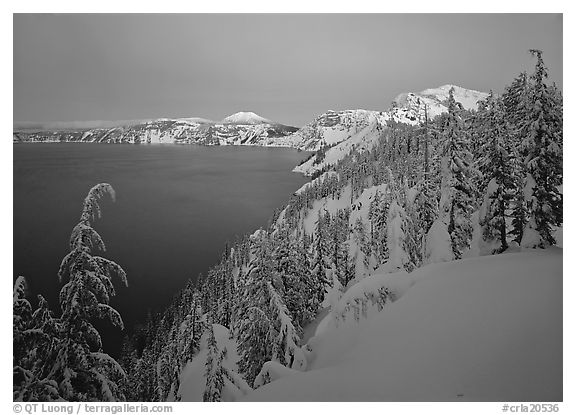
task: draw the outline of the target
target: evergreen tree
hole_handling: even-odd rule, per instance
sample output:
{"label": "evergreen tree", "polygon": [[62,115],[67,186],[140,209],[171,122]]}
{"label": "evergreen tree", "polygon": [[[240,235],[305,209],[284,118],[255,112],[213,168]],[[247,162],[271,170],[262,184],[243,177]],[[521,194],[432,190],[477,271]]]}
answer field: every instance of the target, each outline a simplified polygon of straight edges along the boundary
{"label": "evergreen tree", "polygon": [[483,122],[484,126],[482,141],[480,148],[481,157],[478,161],[479,170],[482,172],[485,192],[484,200],[479,213],[479,221],[482,228],[482,234],[483,246],[480,251],[489,254],[502,252],[508,248],[507,234],[508,235],[506,222],[511,203],[518,191],[516,186],[517,182],[516,160],[516,155],[513,144],[510,140],[502,101],[491,94],[487,99],[485,108],[483,112]]}
{"label": "evergreen tree", "polygon": [[19,276],[15,282],[13,294],[13,401],[53,401],[61,399],[57,382],[49,376],[51,360],[59,342],[59,326],[58,321],[54,319],[46,301],[41,295],[38,296],[39,306],[34,312],[26,297],[26,278]]}
{"label": "evergreen tree", "polygon": [[439,219],[441,225],[445,226],[450,238],[452,251],[455,259],[459,259],[471,240],[472,228],[470,217],[474,195],[474,190],[471,185],[471,154],[468,148],[468,143],[459,108],[453,96],[455,90],[451,87],[447,103],[449,112],[439,117],[441,137],[441,193]]}
{"label": "evergreen tree", "polygon": [[118,385],[125,378],[125,373],[117,362],[108,355],[102,352],[102,343],[98,332],[91,323],[94,319],[106,319],[118,328],[123,329],[123,323],[119,313],[109,305],[110,297],[116,294],[111,278],[116,275],[123,284],[127,285],[126,275],[123,269],[113,261],[92,254],[93,247],[104,252],[105,246],[101,236],[91,227],[91,221],[101,215],[98,200],[107,193],[114,199],[114,190],[109,184],[101,183],[92,188],[85,199],[79,223],[73,229],[70,240],[70,253],[63,259],[58,274],[61,281],[67,278],[67,282],[60,291],[61,319],[63,338],[56,356],[49,376],[57,381],[61,395],[64,399],[81,401],[88,400],[114,401],[124,399]]}
{"label": "evergreen tree", "polygon": [[389,246],[389,259],[387,265],[389,272],[394,272],[398,270],[413,269],[410,258],[405,250],[406,236],[404,230],[406,227],[406,215],[405,211],[402,207],[397,195],[394,195],[388,211],[387,230],[387,239]]}
{"label": "evergreen tree", "polygon": [[271,320],[273,328],[273,354],[272,359],[286,366],[291,366],[293,362],[300,338],[297,329],[293,326],[292,318],[284,302],[270,281],[267,281],[267,289],[270,300],[270,308]]}
{"label": "evergreen tree", "polygon": [[377,264],[383,264],[388,260],[389,254],[389,250],[387,240],[387,232],[386,227],[387,225],[388,211],[390,204],[389,191],[382,195],[378,190],[374,196],[370,204],[368,213],[371,224],[371,237],[372,251],[374,254]]}
{"label": "evergreen tree", "polygon": [[253,249],[252,258],[250,262],[248,274],[240,287],[240,294],[243,301],[237,313],[235,330],[238,335],[238,352],[241,357],[239,364],[239,370],[250,385],[252,385],[263,364],[272,358],[274,343],[273,326],[267,313],[269,302],[267,283],[275,277],[275,273],[273,265],[271,247],[267,237],[260,232],[253,242]]}
{"label": "evergreen tree", "polygon": [[366,228],[364,222],[359,216],[354,223],[354,231],[355,241],[358,248],[362,255],[362,264],[365,270],[369,270],[370,266],[370,261],[372,254],[372,248],[370,242],[366,233]]}
{"label": "evergreen tree", "polygon": [[522,247],[543,248],[555,244],[552,227],[562,224],[562,194],[558,191],[563,179],[562,166],[562,148],[563,144],[562,127],[562,111],[561,96],[556,88],[548,86],[545,81],[548,76],[547,69],[544,64],[541,50],[529,50],[537,59],[535,71],[530,80],[532,85],[524,106],[527,110],[527,117],[521,120],[522,150],[527,172],[524,189],[524,195],[527,205],[529,217],[522,238]]}
{"label": "evergreen tree", "polygon": [[326,288],[328,284],[328,279],[326,275],[326,267],[322,253],[322,249],[319,236],[317,236],[308,248],[309,261],[311,268],[309,284],[311,295],[309,298],[309,308],[318,311],[324,299]]}
{"label": "evergreen tree", "polygon": [[203,397],[203,402],[216,402],[221,401],[222,395],[222,390],[224,386],[224,376],[222,364],[223,360],[223,355],[218,348],[213,328],[212,318],[209,318],[207,326],[208,336],[208,352],[205,369],[206,385]]}

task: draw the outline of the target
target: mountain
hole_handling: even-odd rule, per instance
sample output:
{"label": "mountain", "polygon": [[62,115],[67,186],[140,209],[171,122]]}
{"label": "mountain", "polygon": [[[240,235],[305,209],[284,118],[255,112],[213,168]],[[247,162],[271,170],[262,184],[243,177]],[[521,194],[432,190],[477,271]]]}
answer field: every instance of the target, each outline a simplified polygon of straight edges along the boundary
{"label": "mountain", "polygon": [[55,124],[56,128],[33,129],[27,128],[17,129],[13,134],[13,142],[85,142],[108,143],[164,143],[218,145],[246,145],[288,147],[316,153],[293,170],[311,176],[335,164],[354,149],[364,151],[372,148],[390,122],[396,122],[414,125],[423,121],[426,107],[430,119],[448,110],[445,104],[450,89],[454,87],[454,98],[465,109],[476,109],[479,101],[486,98],[489,94],[452,85],[445,85],[437,88],[427,89],[418,93],[402,93],[395,98],[393,106],[388,111],[354,110],[330,111],[320,115],[300,129],[271,121],[252,112],[237,112],[217,122],[201,118],[166,118],[129,122],[118,124],[99,122],[71,124],[72,129],[60,124]]}
{"label": "mountain", "polygon": [[464,109],[471,110],[476,110],[480,100],[484,100],[488,97],[487,93],[468,89],[453,85],[448,84],[435,88],[427,89],[417,93],[408,92],[399,94],[393,101],[397,104],[391,110],[391,114],[400,122],[412,124],[418,122],[419,119],[424,117],[424,107],[427,106],[429,119],[448,111],[447,110],[446,103],[451,88],[454,88],[454,97],[457,102],[461,104]]}
{"label": "mountain", "polygon": [[427,89],[418,93],[402,93],[395,98],[393,107],[384,112],[362,110],[330,111],[320,116],[290,136],[283,138],[283,143],[290,143],[290,146],[317,153],[293,170],[310,176],[327,168],[340,160],[354,149],[362,151],[370,149],[379,139],[384,129],[392,122],[414,125],[418,124],[424,120],[426,108],[430,119],[447,111],[446,102],[450,89],[454,87],[454,98],[464,109],[471,110],[477,109],[478,102],[486,98],[489,94],[452,85],[445,85],[437,88]]}
{"label": "mountain", "polygon": [[238,124],[242,125],[265,124],[272,124],[273,122],[258,115],[252,112],[238,112],[225,118],[220,122],[223,124]]}
{"label": "mountain", "polygon": [[253,145],[274,146],[276,141],[281,142],[282,138],[297,131],[297,128],[270,121],[251,112],[239,112],[216,122],[201,118],[183,118],[173,119],[163,118],[103,127],[84,127],[75,122],[70,129],[61,124],[58,129],[19,129],[13,132],[13,142],[84,142],[107,143],[166,143],[189,144],[218,145]]}

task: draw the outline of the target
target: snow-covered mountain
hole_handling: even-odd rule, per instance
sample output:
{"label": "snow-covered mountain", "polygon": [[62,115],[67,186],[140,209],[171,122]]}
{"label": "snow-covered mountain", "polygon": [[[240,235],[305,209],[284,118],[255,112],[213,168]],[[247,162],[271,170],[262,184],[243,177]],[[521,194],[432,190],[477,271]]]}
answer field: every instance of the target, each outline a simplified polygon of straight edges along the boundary
{"label": "snow-covered mountain", "polygon": [[446,101],[447,101],[450,89],[454,87],[454,97],[456,101],[461,104],[464,109],[471,110],[477,109],[479,101],[488,98],[488,93],[468,89],[453,85],[448,84],[435,88],[427,89],[417,93],[409,92],[399,94],[394,100],[396,106],[390,110],[391,115],[396,121],[411,124],[419,123],[424,116],[425,106],[427,108],[429,119],[448,111],[447,110]]}
{"label": "snow-covered mountain", "polygon": [[396,97],[394,106],[385,112],[361,110],[352,110],[335,112],[330,111],[318,117],[295,133],[281,140],[287,145],[309,151],[318,152],[293,170],[308,175],[312,175],[336,163],[349,153],[355,148],[361,151],[369,149],[379,140],[382,132],[390,122],[394,122],[415,125],[423,122],[426,109],[430,119],[447,111],[446,102],[450,89],[454,87],[454,98],[467,110],[477,109],[478,101],[485,99],[489,94],[452,85],[445,85],[437,88],[427,89],[419,93],[402,93]]}
{"label": "snow-covered mountain", "polygon": [[184,118],[172,119],[164,118],[103,128],[83,128],[76,126],[71,129],[43,130],[20,130],[13,133],[14,142],[85,142],[108,143],[165,143],[219,145],[256,145],[273,146],[276,141],[281,142],[282,138],[297,131],[296,127],[287,126],[266,119],[251,112],[239,112],[216,122],[200,118]]}
{"label": "snow-covered mountain", "polygon": [[261,124],[273,124],[273,122],[258,115],[253,112],[238,112],[225,118],[220,122],[223,124],[238,124],[242,125]]}

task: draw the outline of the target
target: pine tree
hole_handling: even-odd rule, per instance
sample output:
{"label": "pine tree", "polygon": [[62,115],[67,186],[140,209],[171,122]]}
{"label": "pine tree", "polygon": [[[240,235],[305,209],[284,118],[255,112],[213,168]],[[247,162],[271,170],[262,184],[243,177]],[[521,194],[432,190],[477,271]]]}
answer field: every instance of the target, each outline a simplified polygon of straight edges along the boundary
{"label": "pine tree", "polygon": [[54,319],[46,301],[41,295],[38,296],[39,306],[34,312],[26,297],[26,278],[19,276],[15,282],[13,293],[13,397],[14,401],[53,401],[61,399],[57,382],[49,377],[50,363],[59,342],[59,326],[58,321]]}
{"label": "pine tree", "polygon": [[344,288],[355,278],[355,274],[349,253],[349,223],[350,209],[341,209],[343,210],[338,210],[331,223],[332,257],[332,265],[336,276]]}
{"label": "pine tree", "polygon": [[276,338],[272,338],[273,344],[273,354],[272,359],[286,366],[291,366],[297,350],[299,349],[297,345],[300,339],[297,329],[294,327],[291,315],[282,299],[270,281],[267,281],[267,289],[270,300],[270,312],[272,318],[273,334]]}
{"label": "pine tree", "polygon": [[121,383],[121,389],[127,401],[138,401],[138,398],[136,394],[136,389],[134,373],[137,367],[138,357],[136,348],[134,338],[129,336],[125,336],[122,343],[121,355],[118,361],[127,376]]}
{"label": "pine tree", "polygon": [[362,255],[362,265],[367,271],[370,267],[370,261],[372,254],[372,249],[370,242],[366,233],[366,228],[362,218],[358,217],[355,222],[353,230],[356,244],[359,250]]}
{"label": "pine tree", "polygon": [[[506,88],[502,97],[509,135],[508,140],[512,141],[515,151],[521,155],[522,137],[524,128],[524,124],[523,120],[527,119],[529,111],[528,105],[531,87],[527,73],[523,72]],[[524,197],[524,191],[516,191],[512,203],[512,228],[509,232],[515,242],[520,245],[522,240],[525,226],[526,226],[528,214],[526,201]],[[524,183],[526,174],[525,170],[526,168],[522,160],[519,156],[512,167],[517,174],[516,181],[517,179],[516,187],[520,189],[524,188]]]}
{"label": "pine tree", "polygon": [[208,335],[208,352],[205,369],[206,385],[203,397],[203,402],[219,402],[222,398],[222,392],[224,385],[224,376],[222,364],[223,360],[223,355],[218,348],[213,328],[212,318],[209,318],[207,327]]}
{"label": "pine tree", "polygon": [[538,50],[529,50],[537,59],[535,73],[530,77],[531,89],[523,106],[527,109],[527,117],[521,120],[522,150],[527,172],[524,189],[524,195],[527,205],[529,218],[523,233],[522,246],[533,248],[544,248],[556,243],[552,231],[552,226],[559,226],[562,222],[562,195],[558,189],[563,180],[562,165],[562,149],[563,145],[562,126],[562,111],[561,96],[555,88],[549,86],[545,83],[548,73],[542,58],[542,52]]}
{"label": "pine tree", "polygon": [[398,270],[412,269],[413,267],[409,256],[405,250],[406,236],[404,230],[406,227],[406,215],[405,211],[401,206],[401,202],[398,198],[398,194],[392,195],[392,201],[388,210],[387,229],[387,240],[389,248],[389,259],[387,265],[387,267],[390,272],[394,272]]}
{"label": "pine tree", "polygon": [[483,131],[482,142],[479,152],[482,156],[478,161],[479,170],[482,172],[485,192],[484,200],[479,213],[479,220],[482,230],[483,247],[480,251],[488,254],[504,252],[508,247],[507,237],[508,233],[506,222],[511,203],[518,191],[516,184],[517,171],[515,171],[516,155],[513,144],[510,140],[502,101],[491,94],[487,99],[485,108],[483,112]]}
{"label": "pine tree", "polygon": [[308,248],[309,261],[311,268],[309,282],[309,284],[311,295],[309,299],[309,308],[314,309],[316,314],[325,298],[325,293],[328,283],[328,279],[326,275],[326,267],[324,262],[324,258],[322,254],[322,249],[319,236],[317,236],[313,241]]}
{"label": "pine tree", "polygon": [[454,258],[459,259],[471,240],[472,229],[470,217],[474,195],[474,190],[471,185],[471,154],[468,148],[468,143],[459,108],[453,96],[454,91],[451,87],[447,103],[449,112],[439,117],[441,136],[441,193],[439,219],[441,225],[445,226],[451,240],[451,246]]}
{"label": "pine tree", "polygon": [[101,183],[92,188],[85,199],[79,223],[73,229],[70,240],[70,253],[63,259],[58,274],[61,281],[69,279],[60,292],[60,297],[62,330],[64,338],[60,345],[49,376],[57,381],[63,398],[69,400],[100,400],[104,401],[125,400],[117,384],[125,378],[125,373],[117,362],[108,355],[102,352],[102,343],[98,332],[91,323],[94,319],[105,319],[123,330],[123,323],[119,313],[109,305],[110,297],[116,294],[111,278],[116,275],[123,284],[127,285],[126,275],[123,269],[113,261],[91,254],[94,248],[104,251],[105,246],[101,236],[91,227],[91,220],[101,216],[98,200],[107,193],[114,199],[114,190],[109,184]]}
{"label": "pine tree", "polygon": [[267,283],[275,277],[275,273],[273,265],[271,247],[267,237],[260,233],[253,242],[252,258],[250,262],[248,274],[240,286],[240,295],[243,301],[237,312],[235,331],[238,335],[238,352],[241,357],[238,365],[240,371],[249,384],[252,385],[263,364],[273,357],[273,326],[267,312],[269,305]]}
{"label": "pine tree", "polygon": [[371,237],[372,251],[374,254],[377,264],[383,264],[388,260],[389,252],[387,241],[387,233],[386,229],[389,205],[390,205],[390,199],[389,192],[387,192],[383,195],[377,190],[369,206],[369,217],[371,224]]}

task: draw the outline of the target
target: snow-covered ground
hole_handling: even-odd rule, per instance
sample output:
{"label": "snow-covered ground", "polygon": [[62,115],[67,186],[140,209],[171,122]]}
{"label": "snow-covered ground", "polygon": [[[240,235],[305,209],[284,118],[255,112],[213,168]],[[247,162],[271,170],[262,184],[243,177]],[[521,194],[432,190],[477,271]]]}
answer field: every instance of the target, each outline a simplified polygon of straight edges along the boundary
{"label": "snow-covered ground", "polygon": [[429,265],[408,274],[375,275],[359,282],[342,297],[339,307],[362,294],[380,287],[389,287],[395,297],[378,312],[372,307],[365,317],[346,319],[337,323],[331,322],[332,312],[318,325],[315,336],[309,340],[308,347],[312,350],[306,372],[274,371],[279,378],[247,395],[244,399],[251,401],[562,401],[562,249],[554,247],[546,250],[532,250]]}

